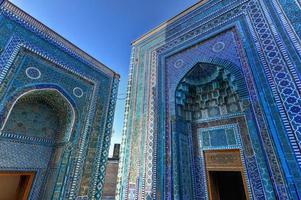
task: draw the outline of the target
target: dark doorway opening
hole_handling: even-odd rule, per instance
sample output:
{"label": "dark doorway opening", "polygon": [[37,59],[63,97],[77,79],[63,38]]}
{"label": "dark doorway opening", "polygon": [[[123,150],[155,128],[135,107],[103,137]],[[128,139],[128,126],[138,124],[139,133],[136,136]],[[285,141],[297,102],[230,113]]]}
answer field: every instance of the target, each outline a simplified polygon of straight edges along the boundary
{"label": "dark doorway opening", "polygon": [[34,174],[29,172],[23,173],[15,172],[17,173],[11,172],[13,173],[5,173],[7,172],[1,173],[0,171],[0,199],[3,200],[27,200],[29,195],[30,190],[32,185]]}
{"label": "dark doorway opening", "polygon": [[213,193],[211,194],[212,200],[246,200],[246,195],[243,182],[242,176],[240,171],[209,171],[211,191]]}

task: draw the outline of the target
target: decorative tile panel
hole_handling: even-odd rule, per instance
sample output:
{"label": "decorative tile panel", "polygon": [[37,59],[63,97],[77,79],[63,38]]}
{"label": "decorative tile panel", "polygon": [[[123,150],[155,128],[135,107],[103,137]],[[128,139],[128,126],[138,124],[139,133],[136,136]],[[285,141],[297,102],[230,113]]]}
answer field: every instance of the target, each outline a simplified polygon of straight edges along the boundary
{"label": "decorative tile panel", "polygon": [[[29,199],[76,199],[79,194],[82,180],[90,180],[83,183],[87,188],[81,196],[88,199],[98,199],[99,197],[88,191],[96,191],[101,196],[101,185],[103,180],[109,147],[119,76],[114,72],[33,18],[9,2],[5,1],[0,3],[0,107],[0,142],[4,158],[0,162],[1,170],[14,171],[35,171],[36,175]],[[91,150],[93,145],[99,156],[87,157],[87,153]],[[90,173],[83,173],[83,168],[89,164],[91,169]],[[27,97],[26,101],[22,101],[22,97]],[[26,121],[22,116],[27,115]],[[97,136],[93,135],[97,129]],[[35,93],[40,95],[27,95]],[[96,118],[98,123],[93,123]],[[60,113],[57,117],[54,113]],[[7,126],[2,127],[7,122]],[[26,108],[23,108],[26,102]]]}
{"label": "decorative tile panel", "polygon": [[[300,109],[300,42],[297,16],[301,15],[299,2],[292,0],[286,2],[281,0],[264,1],[260,0],[230,1],[221,1],[217,0],[199,3],[188,11],[133,43],[132,60],[123,137],[123,158],[120,166],[121,170],[119,174],[119,187],[117,191],[117,199],[181,199],[181,195],[187,195],[185,199],[207,199],[206,192],[206,187],[199,187],[204,184],[205,178],[202,173],[203,160],[195,156],[189,157],[187,150],[196,144],[187,145],[189,130],[178,123],[176,103],[181,106],[185,105],[188,111],[196,111],[192,108],[199,105],[189,103],[193,100],[194,95],[187,96],[187,84],[179,85],[186,74],[198,63],[205,63],[202,77],[211,78],[210,65],[222,66],[234,76],[241,103],[241,111],[237,111],[223,115],[215,115],[217,110],[212,110],[212,115],[203,118],[198,117],[197,123],[215,126],[228,124],[235,119],[245,119],[238,123],[241,140],[242,159],[246,169],[245,174],[249,183],[250,198],[257,199],[297,199],[301,196],[300,143],[298,118]],[[222,134],[226,140],[210,140],[210,134],[204,135],[204,139],[211,148],[213,143],[218,147],[234,146],[238,142],[229,134],[229,139],[226,132],[222,133],[217,131],[211,134]],[[192,184],[181,185],[181,161],[193,163],[194,167],[184,173],[191,174],[195,177]],[[151,138],[133,143],[133,138],[143,138],[151,133]],[[135,149],[144,152],[145,159],[139,160],[141,154],[137,155]],[[136,165],[138,173],[131,173],[127,170]],[[143,115],[138,108],[143,108],[147,105],[147,114]],[[141,174],[145,174],[153,179],[141,179]],[[138,79],[147,74],[143,83]],[[177,86],[182,87],[181,92],[176,93]],[[212,91],[210,96],[214,99],[217,95]],[[182,140],[183,145],[179,145],[180,132]],[[231,110],[230,106],[223,109],[227,111]],[[145,123],[148,129],[141,129]],[[183,193],[183,189],[191,193]],[[193,119],[186,116],[186,120]]]}

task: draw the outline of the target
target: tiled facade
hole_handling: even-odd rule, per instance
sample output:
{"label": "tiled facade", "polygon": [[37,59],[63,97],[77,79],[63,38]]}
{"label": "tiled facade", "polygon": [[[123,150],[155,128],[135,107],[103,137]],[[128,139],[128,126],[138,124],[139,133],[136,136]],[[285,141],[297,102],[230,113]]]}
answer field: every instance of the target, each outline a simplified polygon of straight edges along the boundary
{"label": "tiled facade", "polygon": [[9,2],[0,0],[0,129],[0,172],[35,172],[33,184],[28,199],[100,199],[103,185],[110,142],[119,77],[120,76],[48,28]]}
{"label": "tiled facade", "polygon": [[300,1],[292,0],[204,0],[133,42],[128,87],[118,180],[117,199],[186,199],[208,199],[207,179],[205,173],[204,154],[207,150],[236,149],[240,150],[249,199],[301,199],[301,71],[301,37],[301,12]]}

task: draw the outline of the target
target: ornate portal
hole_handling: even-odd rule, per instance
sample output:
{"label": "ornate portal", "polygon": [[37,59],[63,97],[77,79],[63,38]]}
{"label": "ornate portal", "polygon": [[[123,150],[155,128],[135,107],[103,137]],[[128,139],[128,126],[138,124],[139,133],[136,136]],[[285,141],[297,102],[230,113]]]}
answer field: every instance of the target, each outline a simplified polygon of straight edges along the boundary
{"label": "ornate portal", "polygon": [[199,200],[234,199],[301,199],[301,193],[301,89],[300,78],[301,54],[300,1],[292,0],[244,0],[203,0],[133,42],[127,99],[119,175],[119,184],[117,188],[117,199]]}
{"label": "ornate portal", "polygon": [[30,16],[8,1],[0,0],[0,200],[17,200],[82,199],[97,199],[101,197],[110,142],[119,75],[75,46],[53,31]]}
{"label": "ornate portal", "polygon": [[246,185],[245,169],[243,166],[241,159],[241,154],[240,150],[234,149],[232,150],[209,150],[204,152],[206,172],[207,183],[208,187],[209,199],[215,200],[218,199],[231,199],[244,200],[249,199],[247,184]]}

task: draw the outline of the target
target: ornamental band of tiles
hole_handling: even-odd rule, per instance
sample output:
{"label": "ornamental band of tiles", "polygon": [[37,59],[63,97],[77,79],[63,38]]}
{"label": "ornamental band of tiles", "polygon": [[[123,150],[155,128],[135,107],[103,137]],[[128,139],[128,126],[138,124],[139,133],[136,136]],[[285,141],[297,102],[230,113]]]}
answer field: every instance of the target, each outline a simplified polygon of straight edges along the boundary
{"label": "ornamental band of tiles", "polygon": [[0,173],[17,173],[32,172],[34,176],[28,198],[33,200],[44,199],[100,199],[104,180],[105,170],[109,149],[116,97],[119,79],[119,75],[114,72],[12,4],[7,1],[0,1],[0,150]]}
{"label": "ornamental band of tiles", "polygon": [[[240,152],[238,159],[232,161],[241,162],[242,175],[245,179],[246,199],[301,199],[301,72],[301,0],[203,0],[140,38],[133,42],[126,105],[116,199],[143,200],[157,199],[172,200],[206,199],[210,198],[207,167],[214,157],[213,152]],[[230,157],[226,155],[216,160],[220,164],[225,164]],[[211,153],[211,157],[206,158]]]}

